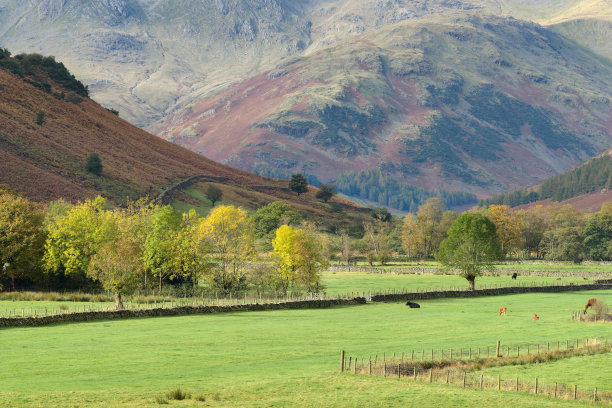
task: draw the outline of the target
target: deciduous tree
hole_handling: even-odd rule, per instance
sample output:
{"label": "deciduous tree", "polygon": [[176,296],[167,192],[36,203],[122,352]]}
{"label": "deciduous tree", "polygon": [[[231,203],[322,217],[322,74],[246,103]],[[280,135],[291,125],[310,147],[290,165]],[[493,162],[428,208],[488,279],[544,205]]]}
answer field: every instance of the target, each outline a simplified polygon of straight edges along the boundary
{"label": "deciduous tree", "polygon": [[305,287],[311,292],[319,291],[320,287],[320,271],[327,266],[327,261],[323,255],[321,246],[314,231],[301,229],[286,225],[282,225],[276,232],[276,236],[273,241],[274,255],[278,262],[283,291],[286,293],[290,283],[296,283]]}
{"label": "deciduous tree", "polygon": [[207,240],[212,254],[218,261],[212,279],[217,288],[229,292],[241,288],[245,283],[244,266],[255,259],[256,254],[254,244],[253,221],[244,210],[231,206],[220,206],[213,209],[210,213],[199,225],[198,232],[201,238]]}
{"label": "deciduous tree", "polygon": [[494,223],[483,215],[475,213],[463,213],[453,224],[448,232],[448,236],[441,244],[436,259],[448,268],[459,270],[464,278],[468,281],[472,290],[475,286],[475,279],[482,274],[483,270],[492,269],[494,262],[501,259],[503,255]]}

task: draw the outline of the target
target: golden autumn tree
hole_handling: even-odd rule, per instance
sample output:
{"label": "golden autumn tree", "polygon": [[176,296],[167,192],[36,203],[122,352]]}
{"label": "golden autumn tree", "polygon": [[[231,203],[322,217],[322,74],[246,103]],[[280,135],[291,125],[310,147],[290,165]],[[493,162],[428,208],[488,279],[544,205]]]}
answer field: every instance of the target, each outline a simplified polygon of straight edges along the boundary
{"label": "golden autumn tree", "polygon": [[216,258],[216,266],[211,277],[213,286],[225,292],[230,292],[242,289],[246,283],[244,267],[256,258],[254,228],[253,221],[245,210],[231,206],[224,205],[212,209],[209,215],[199,223],[198,232],[200,237],[208,242],[212,257]]}
{"label": "golden autumn tree", "polygon": [[498,236],[500,240],[502,252],[506,255],[518,247],[521,228],[520,219],[510,211],[510,207],[506,205],[491,205],[489,208],[489,214],[491,219],[495,225]]}
{"label": "golden autumn tree", "polygon": [[290,284],[293,283],[307,288],[308,292],[316,292],[320,290],[320,273],[323,268],[327,267],[327,261],[323,255],[322,247],[316,233],[311,230],[306,230],[297,228],[287,225],[283,225],[276,230],[276,235],[272,243],[274,249],[273,253],[278,263],[280,276],[282,283],[282,288],[285,294]]}

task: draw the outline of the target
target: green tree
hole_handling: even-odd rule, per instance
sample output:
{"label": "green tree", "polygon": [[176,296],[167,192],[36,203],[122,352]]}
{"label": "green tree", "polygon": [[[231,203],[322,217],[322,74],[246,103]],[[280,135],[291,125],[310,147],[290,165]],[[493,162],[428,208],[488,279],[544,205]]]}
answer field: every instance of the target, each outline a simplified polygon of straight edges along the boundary
{"label": "green tree", "polygon": [[174,266],[174,248],[178,231],[181,227],[181,216],[170,206],[158,207],[154,210],[150,227],[145,240],[143,255],[143,262],[145,267],[151,274],[159,279],[159,289],[161,292],[163,279],[173,279],[177,276]]}
{"label": "green tree", "polygon": [[113,232],[104,230],[111,224],[107,222],[103,222],[103,218],[109,215],[103,210],[106,202],[103,198],[99,197],[74,206],[67,210],[65,214],[47,223],[48,235],[45,246],[45,254],[43,259],[47,270],[51,272],[63,271],[66,275],[77,275],[86,276],[91,258]]}
{"label": "green tree", "polygon": [[173,246],[171,251],[172,269],[174,273],[192,281],[194,287],[196,287],[201,277],[209,273],[211,269],[211,264],[209,261],[210,243],[205,236],[200,233],[200,226],[204,220],[198,217],[196,212],[192,209],[187,213],[183,214],[181,226],[176,232],[173,237]]}
{"label": "green tree", "polygon": [[336,193],[334,186],[335,185],[322,184],[316,194],[316,198],[323,200],[326,204]]}
{"label": "green tree", "polygon": [[25,275],[29,271],[40,261],[43,255],[45,236],[43,225],[44,217],[42,208],[26,199],[10,192],[8,188],[0,187],[0,274],[6,274],[11,281],[11,290],[15,290],[15,278]]}
{"label": "green tree", "polygon": [[297,173],[292,175],[290,180],[289,183],[289,189],[294,192],[295,192],[299,195],[308,191],[308,184],[306,179],[301,173]]}
{"label": "green tree", "polygon": [[299,225],[301,222],[301,217],[299,213],[292,208],[289,204],[277,201],[260,208],[256,211],[253,217],[255,231],[255,235],[260,238],[265,238],[267,242],[272,240],[275,232],[282,224],[295,225]]}
{"label": "green tree", "polygon": [[223,193],[221,189],[213,185],[209,185],[207,188],[206,193],[205,193],[207,197],[211,202],[213,207],[214,207],[215,203],[221,200],[223,196]]}
{"label": "green tree", "polygon": [[470,284],[470,289],[474,290],[476,277],[480,276],[484,270],[491,270],[495,261],[502,259],[503,255],[494,223],[486,217],[477,213],[463,213],[452,225],[448,232],[448,236],[441,244],[435,258],[447,268],[459,270],[461,274]]}
{"label": "green tree", "polygon": [[87,159],[86,166],[86,171],[93,174],[97,176],[100,176],[103,168],[100,157],[97,153],[90,153]]}
{"label": "green tree", "polygon": [[588,250],[591,259],[601,261],[605,260],[608,261],[612,259],[612,203],[605,203],[609,204],[599,212],[593,215],[587,223],[583,233],[584,244]]}

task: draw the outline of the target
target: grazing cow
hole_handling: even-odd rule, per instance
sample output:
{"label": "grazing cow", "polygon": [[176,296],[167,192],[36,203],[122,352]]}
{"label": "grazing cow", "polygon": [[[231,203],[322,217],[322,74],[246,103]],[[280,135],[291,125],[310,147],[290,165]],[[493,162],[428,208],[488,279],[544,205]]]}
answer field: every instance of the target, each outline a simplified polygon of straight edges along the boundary
{"label": "grazing cow", "polygon": [[539,320],[539,316],[535,313],[533,313],[533,319],[534,321],[538,321]]}
{"label": "grazing cow", "polygon": [[406,306],[409,306],[411,308],[420,308],[420,305],[419,304],[414,302],[408,301],[406,304]]}
{"label": "grazing cow", "polygon": [[594,307],[597,302],[597,299],[595,298],[591,298],[591,300],[590,298],[585,306],[584,313],[585,314],[586,314],[589,307]]}
{"label": "grazing cow", "polygon": [[516,280],[518,275],[515,271],[512,275],[512,279],[515,280]]}
{"label": "grazing cow", "polygon": [[499,311],[499,315],[506,315],[507,309],[506,307],[501,307]]}

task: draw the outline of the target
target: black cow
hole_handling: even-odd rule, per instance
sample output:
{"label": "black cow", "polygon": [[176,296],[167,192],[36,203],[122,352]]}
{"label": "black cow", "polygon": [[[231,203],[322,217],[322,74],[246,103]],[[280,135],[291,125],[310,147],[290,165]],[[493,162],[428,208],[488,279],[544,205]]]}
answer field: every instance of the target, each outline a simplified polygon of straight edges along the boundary
{"label": "black cow", "polygon": [[515,280],[516,280],[518,275],[515,271],[512,275],[512,279]]}
{"label": "black cow", "polygon": [[420,305],[417,303],[413,303],[415,302],[408,301],[406,304],[406,306],[409,306],[411,308],[420,308]]}

